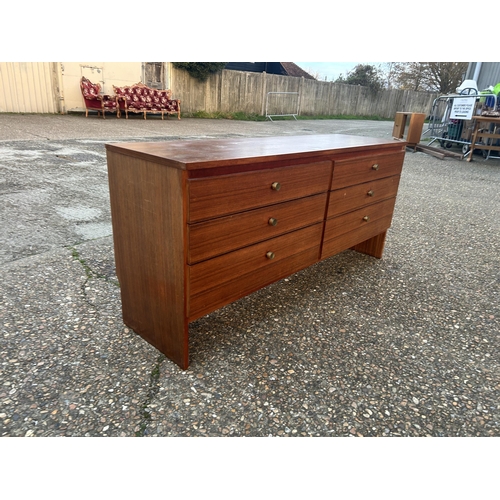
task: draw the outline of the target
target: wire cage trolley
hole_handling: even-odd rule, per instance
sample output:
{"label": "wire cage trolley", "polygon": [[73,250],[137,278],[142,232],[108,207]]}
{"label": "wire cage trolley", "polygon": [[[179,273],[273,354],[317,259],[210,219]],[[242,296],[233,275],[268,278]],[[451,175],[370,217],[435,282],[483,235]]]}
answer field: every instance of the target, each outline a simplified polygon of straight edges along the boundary
{"label": "wire cage trolley", "polygon": [[474,117],[486,114],[496,114],[498,109],[497,96],[492,93],[478,93],[476,89],[465,89],[459,94],[442,95],[434,100],[428,122],[428,127],[424,134],[428,134],[431,140],[429,146],[438,141],[442,148],[461,147],[464,157],[472,153],[470,149],[474,126]]}

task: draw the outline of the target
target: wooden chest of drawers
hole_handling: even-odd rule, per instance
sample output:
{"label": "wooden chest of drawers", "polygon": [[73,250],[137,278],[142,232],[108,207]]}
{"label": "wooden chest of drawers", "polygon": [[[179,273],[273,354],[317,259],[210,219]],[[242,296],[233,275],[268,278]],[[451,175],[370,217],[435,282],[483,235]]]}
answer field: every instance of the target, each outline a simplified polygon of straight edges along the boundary
{"label": "wooden chest of drawers", "polygon": [[116,266],[121,289],[123,319],[126,324],[184,369],[189,365],[188,324],[193,320],[317,262],[349,248],[381,258],[387,230],[390,226],[405,152],[405,142],[372,138],[336,135],[106,144]]}

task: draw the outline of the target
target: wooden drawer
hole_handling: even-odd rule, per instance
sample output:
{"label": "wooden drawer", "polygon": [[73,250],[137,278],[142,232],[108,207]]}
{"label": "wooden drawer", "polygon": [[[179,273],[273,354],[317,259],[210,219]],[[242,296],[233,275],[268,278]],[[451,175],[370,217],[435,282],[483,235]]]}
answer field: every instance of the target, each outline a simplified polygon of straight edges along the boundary
{"label": "wooden drawer", "polygon": [[389,178],[380,179],[330,192],[327,219],[335,216],[396,196],[399,184],[400,176],[387,177]]}
{"label": "wooden drawer", "polygon": [[404,151],[393,154],[335,161],[331,190],[335,190],[348,186],[400,174],[404,159]]}
{"label": "wooden drawer", "polygon": [[[189,277],[189,301],[188,316],[191,321],[217,308],[229,303],[302,269],[318,261],[323,227],[323,223],[318,223],[303,229],[286,234],[188,267]],[[268,257],[268,251],[274,254]]]}
{"label": "wooden drawer", "polygon": [[188,207],[188,222],[194,222],[261,207],[328,191],[331,175],[332,161],[323,161],[314,163],[254,171],[208,178],[192,179],[188,181],[189,202]]}
{"label": "wooden drawer", "polygon": [[256,209],[203,222],[188,225],[188,236],[189,246],[188,263],[193,264],[231,251],[240,248],[308,226],[323,220],[326,208],[327,192],[313,196]]}
{"label": "wooden drawer", "polygon": [[386,200],[326,221],[324,238],[321,258],[325,258],[345,250],[385,231],[390,227],[396,198]]}

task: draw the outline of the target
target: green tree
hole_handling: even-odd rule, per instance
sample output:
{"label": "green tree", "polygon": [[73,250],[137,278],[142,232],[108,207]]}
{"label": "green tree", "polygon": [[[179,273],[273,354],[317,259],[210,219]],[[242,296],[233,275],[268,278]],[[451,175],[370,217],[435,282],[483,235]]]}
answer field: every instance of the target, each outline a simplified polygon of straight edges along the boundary
{"label": "green tree", "polygon": [[336,81],[337,83],[341,83],[353,85],[358,85],[369,88],[373,91],[378,91],[382,89],[383,85],[381,77],[376,67],[368,64],[358,64],[354,69],[349,72],[345,78],[341,74]]}
{"label": "green tree", "polygon": [[226,66],[227,62],[176,62],[172,65],[177,68],[185,70],[193,77],[202,82],[206,81],[210,75],[216,73],[220,71]]}

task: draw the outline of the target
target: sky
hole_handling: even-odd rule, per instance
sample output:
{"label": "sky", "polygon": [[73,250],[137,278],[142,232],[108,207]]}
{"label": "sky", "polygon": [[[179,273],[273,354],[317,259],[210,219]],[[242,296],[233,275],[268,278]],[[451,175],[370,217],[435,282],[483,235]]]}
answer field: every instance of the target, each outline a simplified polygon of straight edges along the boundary
{"label": "sky", "polygon": [[[489,60],[485,52],[491,53],[495,61],[498,57],[496,43],[483,43],[480,52],[471,44],[436,43],[436,25],[430,22],[427,9],[416,9],[410,4],[406,6],[395,0],[358,4],[336,3],[332,13],[326,13],[324,5],[319,2],[311,2],[306,9],[283,8],[282,3],[258,2],[242,16],[237,16],[229,22],[221,22],[218,7],[225,9],[227,4],[217,1],[198,5],[195,13],[190,2],[176,3],[175,17],[186,22],[170,24],[168,30],[152,29],[142,36],[140,43],[122,31],[106,30],[98,23],[75,24],[63,0],[44,0],[30,6],[30,16],[26,15],[25,2],[7,2],[3,8],[4,15],[11,19],[22,19],[22,29],[35,43],[15,43],[20,39],[19,22],[4,23],[0,32],[0,42],[3,50],[2,61],[254,61],[291,61],[295,58],[316,61],[340,60],[344,62],[302,62],[297,65],[315,68],[330,81],[352,69],[357,63],[343,60],[420,61],[424,60],[447,61],[456,59],[452,53],[458,53],[458,60],[477,60],[478,54],[485,60]],[[154,5],[153,10],[164,8],[165,2],[149,0],[148,5]],[[302,18],[314,11],[314,20],[305,22]],[[84,25],[84,37],[80,30]]]}
{"label": "sky", "polygon": [[321,80],[333,81],[337,79],[341,74],[345,77],[349,71],[351,71],[357,64],[369,64],[375,66],[377,66],[382,63],[376,62],[294,62],[301,68],[314,76],[318,75],[318,79]]}

